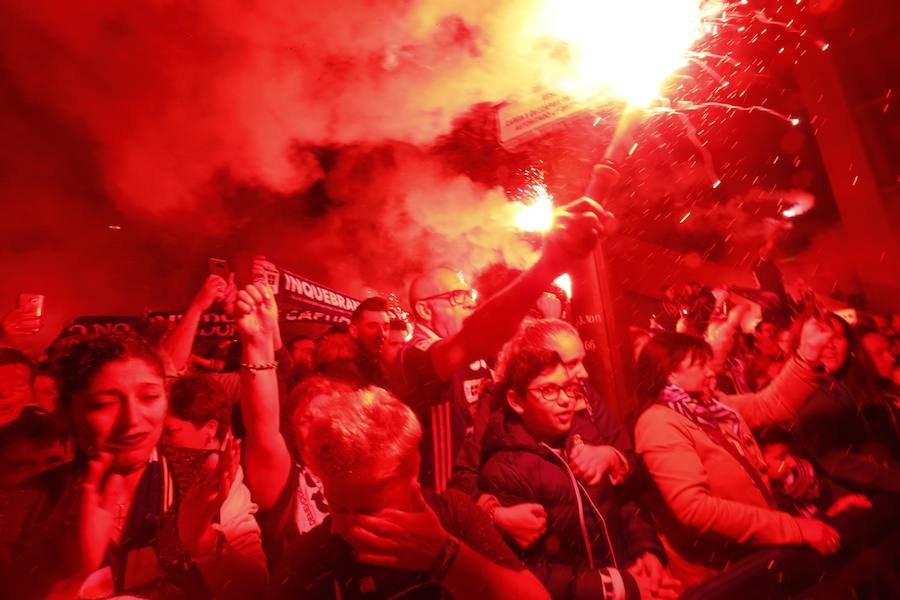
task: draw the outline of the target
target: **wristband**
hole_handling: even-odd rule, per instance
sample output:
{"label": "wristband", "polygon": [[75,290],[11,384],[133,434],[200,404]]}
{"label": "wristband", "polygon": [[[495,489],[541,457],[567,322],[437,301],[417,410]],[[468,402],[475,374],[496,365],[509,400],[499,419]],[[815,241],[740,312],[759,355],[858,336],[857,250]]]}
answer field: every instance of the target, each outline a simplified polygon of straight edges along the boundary
{"label": "wristband", "polygon": [[241,368],[246,369],[252,371],[273,370],[277,368],[277,362],[270,362],[268,363],[241,363],[240,366]]}
{"label": "wristband", "polygon": [[444,542],[436,558],[429,571],[429,576],[434,583],[440,584],[447,575],[452,567],[458,555],[460,548],[460,542],[451,536],[448,536]]}

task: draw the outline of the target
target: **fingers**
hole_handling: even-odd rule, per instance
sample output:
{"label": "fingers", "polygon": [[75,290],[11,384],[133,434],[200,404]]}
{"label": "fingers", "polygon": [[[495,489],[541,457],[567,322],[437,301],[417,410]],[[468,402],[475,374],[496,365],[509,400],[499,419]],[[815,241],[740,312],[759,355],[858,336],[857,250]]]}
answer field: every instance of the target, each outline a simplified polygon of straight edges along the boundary
{"label": "fingers", "polygon": [[586,213],[593,214],[599,218],[607,218],[613,215],[596,201],[587,196],[583,196],[561,207],[563,210],[575,214],[582,214]]}
{"label": "fingers", "polygon": [[379,535],[386,536],[401,536],[405,528],[401,524],[408,519],[410,513],[406,513],[392,509],[385,509],[373,515],[355,515],[352,519],[353,523]]}
{"label": "fingers", "polygon": [[113,458],[113,454],[106,452],[98,451],[95,457],[91,458],[88,462],[86,477],[83,482],[84,485],[90,485],[99,486],[104,476],[112,464]]}
{"label": "fingers", "polygon": [[251,286],[247,286],[245,289],[238,291],[237,296],[237,301],[238,305],[242,305],[247,307],[246,312],[248,313],[253,311],[256,305],[256,301],[254,299],[248,291]]}
{"label": "fingers", "polygon": [[218,297],[223,297],[225,293],[228,284],[225,279],[218,275],[211,274],[208,277],[205,285],[215,291]]}
{"label": "fingers", "polygon": [[253,300],[255,305],[262,305],[264,300],[262,290],[255,284],[249,284],[245,289],[247,293]]}
{"label": "fingers", "polygon": [[839,551],[841,546],[841,536],[835,529],[823,523],[822,525],[823,529],[824,547],[820,552],[823,554],[833,554]]}
{"label": "fingers", "polygon": [[238,303],[242,302],[253,309],[260,306],[270,309],[275,302],[273,294],[267,285],[259,284],[249,284],[244,289],[237,292]]}
{"label": "fingers", "polygon": [[343,529],[340,534],[359,554],[367,554],[365,553],[384,555],[392,554],[401,548],[401,544],[395,540],[381,536],[365,528],[358,525],[352,525]]}
{"label": "fingers", "polygon": [[99,506],[105,510],[112,511],[118,505],[119,501],[125,494],[125,479],[123,475],[117,473],[113,473],[108,476],[103,484],[100,496]]}
{"label": "fingers", "polygon": [[219,491],[221,472],[219,468],[220,461],[220,457],[218,453],[212,451],[205,459],[201,466],[194,484],[193,485],[203,497],[207,497],[214,492],[218,493]]}
{"label": "fingers", "polygon": [[194,485],[195,490],[200,499],[205,503],[218,506],[226,499],[230,488],[224,468],[226,460],[214,451],[205,460],[198,475],[198,479]]}
{"label": "fingers", "polygon": [[392,555],[372,553],[358,553],[357,557],[360,562],[377,566],[392,568],[396,568],[400,566],[400,559],[397,557]]}
{"label": "fingers", "polygon": [[240,462],[240,451],[241,445],[240,440],[234,439],[230,431],[224,445],[220,467],[222,474],[222,492],[227,496],[234,482]]}
{"label": "fingers", "polygon": [[271,312],[275,311],[277,307],[275,298],[271,290],[268,286],[263,286],[263,296],[264,298],[262,306],[267,312]]}
{"label": "fingers", "polygon": [[852,495],[850,503],[854,506],[861,508],[872,508],[873,504],[869,498],[863,495]]}
{"label": "fingers", "polygon": [[547,515],[546,511],[542,505],[538,504],[531,504],[527,506],[532,514],[532,515],[540,519],[546,520]]}
{"label": "fingers", "polygon": [[679,589],[667,588],[660,588],[655,594],[655,598],[662,600],[677,600],[680,595]]}

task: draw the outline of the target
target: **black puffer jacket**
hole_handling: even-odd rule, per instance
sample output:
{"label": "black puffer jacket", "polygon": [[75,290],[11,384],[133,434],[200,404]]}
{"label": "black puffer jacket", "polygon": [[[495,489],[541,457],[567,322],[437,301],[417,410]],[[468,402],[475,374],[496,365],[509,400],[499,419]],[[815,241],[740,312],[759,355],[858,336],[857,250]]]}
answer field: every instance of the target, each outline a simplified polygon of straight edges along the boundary
{"label": "black puffer jacket", "polygon": [[[635,502],[625,497],[621,488],[612,486],[606,478],[597,486],[587,487],[576,482],[564,459],[548,445],[538,443],[527,431],[518,416],[508,410],[494,414],[483,439],[483,458],[479,489],[496,496],[505,507],[528,502],[541,504],[547,512],[547,532],[526,551],[518,550],[522,559],[544,584],[554,599],[592,599],[608,597],[605,579],[597,570],[618,568],[630,600],[639,598],[638,586],[624,568],[641,554],[650,551],[665,562],[665,554],[654,528]],[[578,414],[567,437],[553,445],[565,449],[568,437],[578,434],[587,445],[602,445],[602,437],[588,417]],[[590,546],[594,565],[589,562],[586,540]]]}

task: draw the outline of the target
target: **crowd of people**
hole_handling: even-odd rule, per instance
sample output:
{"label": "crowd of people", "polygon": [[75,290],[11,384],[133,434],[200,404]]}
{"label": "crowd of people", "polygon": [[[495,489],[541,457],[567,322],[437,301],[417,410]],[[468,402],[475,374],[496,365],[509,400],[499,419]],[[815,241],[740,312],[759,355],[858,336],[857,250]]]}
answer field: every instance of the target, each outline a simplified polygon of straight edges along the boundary
{"label": "crowd of people", "polygon": [[[37,357],[15,348],[41,325],[33,314],[14,311],[4,320],[0,367],[0,589],[7,598],[439,598],[670,599],[715,582],[762,551],[786,547],[797,560],[819,559],[826,570],[889,538],[900,522],[900,393],[896,360],[900,322],[861,314],[856,324],[818,309],[811,296],[796,300],[785,291],[769,246],[760,257],[758,290],[712,290],[697,283],[665,289],[651,328],[631,328],[637,389],[632,399],[605,399],[590,384],[585,348],[556,278],[589,253],[603,234],[610,215],[584,198],[561,209],[537,263],[523,273],[497,266],[480,275],[474,289],[452,268],[430,270],[409,281],[409,322],[399,318],[385,299],[372,296],[358,305],[346,327],[333,327],[321,337],[282,339],[273,289],[258,281],[238,289],[234,276],[210,275],[178,323],[168,331],[63,338]],[[232,314],[239,335],[227,358],[219,361],[193,354],[201,315],[215,305]],[[879,564],[885,575],[869,592],[895,596],[896,558]],[[741,330],[750,301],[763,305],[762,318],[751,332]]]}

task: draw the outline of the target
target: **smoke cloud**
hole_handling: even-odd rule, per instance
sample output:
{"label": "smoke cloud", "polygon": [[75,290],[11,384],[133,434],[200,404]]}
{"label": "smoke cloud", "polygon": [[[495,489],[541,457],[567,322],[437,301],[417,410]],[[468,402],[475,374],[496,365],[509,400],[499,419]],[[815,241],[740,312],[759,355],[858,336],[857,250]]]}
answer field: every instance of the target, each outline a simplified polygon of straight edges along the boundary
{"label": "smoke cloud", "polygon": [[[46,0],[7,0],[0,8],[0,122],[11,137],[0,162],[0,193],[4,199],[3,250],[18,261],[0,291],[7,306],[17,291],[48,291],[66,316],[102,312],[134,313],[146,305],[165,309],[183,306],[203,275],[207,256],[228,257],[239,266],[264,253],[280,264],[351,293],[402,291],[413,272],[447,262],[470,273],[499,258],[521,267],[534,257],[534,249],[511,230],[512,208],[498,187],[500,159],[480,149],[497,150],[493,123],[471,131],[489,139],[448,150],[439,146],[479,104],[494,104],[552,86],[569,57],[534,29],[533,16],[541,0],[410,0],[305,2],[233,0],[61,3]],[[703,179],[691,174],[687,186]]]}

